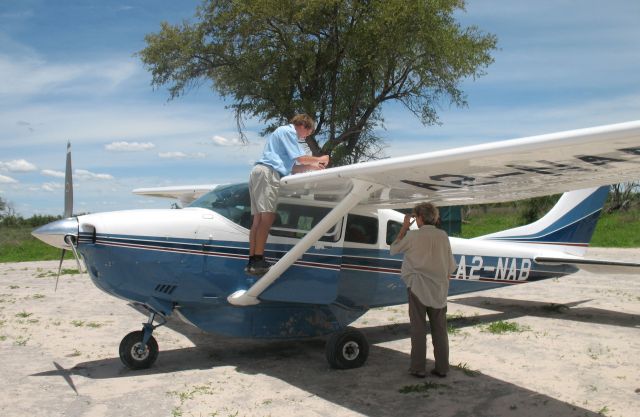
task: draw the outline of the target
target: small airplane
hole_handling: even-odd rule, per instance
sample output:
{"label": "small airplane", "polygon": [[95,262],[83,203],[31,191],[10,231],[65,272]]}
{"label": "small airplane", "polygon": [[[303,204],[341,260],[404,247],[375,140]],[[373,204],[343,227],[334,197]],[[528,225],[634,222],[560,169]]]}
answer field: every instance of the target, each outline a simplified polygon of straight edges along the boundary
{"label": "small airplane", "polygon": [[[269,237],[266,255],[274,264],[263,277],[248,276],[243,270],[248,258],[248,237],[251,220],[247,183],[135,190],[142,194],[175,197],[192,203],[183,209],[119,211],[72,216],[70,173],[67,177],[65,218],[34,230],[32,235],[53,246],[73,251],[78,261],[81,257],[94,284],[103,291],[145,308],[150,315],[142,328],[123,337],[118,352],[123,363],[131,369],[148,368],[156,361],[159,349],[152,332],[173,315],[207,332],[247,338],[291,339],[329,335],[325,354],[330,365],[341,370],[364,365],[370,348],[364,334],[348,325],[372,308],[407,303],[406,288],[400,277],[401,257],[389,255],[389,247],[401,227],[403,215],[399,210],[427,200],[441,206],[493,203],[559,193],[565,193],[547,215],[532,224],[472,239],[450,238],[458,269],[450,278],[450,296],[567,275],[578,270],[638,273],[640,264],[589,259],[584,256],[609,189],[607,185],[640,178],[640,121],[635,121],[361,163],[283,177],[275,224]],[[71,171],[70,151],[67,147],[67,173]]]}

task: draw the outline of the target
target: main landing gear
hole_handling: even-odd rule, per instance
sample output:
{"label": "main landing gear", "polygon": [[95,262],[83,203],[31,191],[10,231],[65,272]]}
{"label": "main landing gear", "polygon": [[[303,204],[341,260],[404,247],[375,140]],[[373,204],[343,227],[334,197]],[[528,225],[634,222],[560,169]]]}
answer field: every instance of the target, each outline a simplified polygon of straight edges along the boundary
{"label": "main landing gear", "polygon": [[347,328],[331,335],[326,344],[326,357],[332,368],[339,369],[347,369],[358,368],[364,364],[369,354],[369,344],[364,335],[359,331],[351,327]]}
{"label": "main landing gear", "polygon": [[131,332],[124,337],[121,342],[119,348],[119,356],[124,365],[133,370],[146,369],[150,367],[156,360],[158,356],[159,350],[157,342],[152,335],[153,330],[165,324],[166,320],[161,316],[162,322],[157,325],[152,325],[156,316],[156,312],[151,312],[149,318],[148,322],[143,324],[143,330]]}
{"label": "main landing gear", "polygon": [[[325,349],[326,357],[331,367],[337,369],[351,369],[360,367],[366,362],[369,352],[369,344],[364,335],[355,328],[348,327],[331,335],[328,340]],[[143,324],[143,330],[129,333],[122,339],[119,349],[119,356],[124,365],[133,370],[147,369],[152,366],[158,356],[159,350],[157,342],[152,335],[153,330],[165,324],[167,320],[160,316],[162,320],[159,325],[152,325],[157,313],[151,312],[147,323]]]}

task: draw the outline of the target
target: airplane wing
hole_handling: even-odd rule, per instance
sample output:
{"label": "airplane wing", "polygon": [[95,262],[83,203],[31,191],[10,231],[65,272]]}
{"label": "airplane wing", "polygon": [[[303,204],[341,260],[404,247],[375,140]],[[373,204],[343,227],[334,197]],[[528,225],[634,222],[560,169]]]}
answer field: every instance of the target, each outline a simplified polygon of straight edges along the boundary
{"label": "airplane wing", "polygon": [[[287,176],[281,179],[280,195],[337,202],[335,207],[249,289],[236,291],[227,298],[231,304],[242,306],[258,304],[258,296],[287,269],[333,225],[352,208],[358,205],[395,208],[410,207],[419,202],[430,201],[437,205],[449,205],[482,204],[509,201],[611,184],[640,178],[640,121],[623,123],[555,133],[381,160]],[[559,258],[548,262],[562,262]]]}
{"label": "airplane wing", "polygon": [[422,201],[430,201],[437,205],[459,205],[503,202],[640,179],[640,121],[588,128],[418,154],[362,163],[293,175],[282,178],[281,196],[313,196],[317,199],[340,201],[351,188],[351,180],[356,179],[380,185],[379,189],[362,200],[358,204],[392,208],[408,207]]}
{"label": "airplane wing", "polygon": [[219,185],[217,184],[205,184],[201,185],[174,186],[162,187],[139,188],[132,191],[133,193],[138,195],[158,197],[176,199],[180,202],[182,206],[186,206],[201,196],[214,189]]}

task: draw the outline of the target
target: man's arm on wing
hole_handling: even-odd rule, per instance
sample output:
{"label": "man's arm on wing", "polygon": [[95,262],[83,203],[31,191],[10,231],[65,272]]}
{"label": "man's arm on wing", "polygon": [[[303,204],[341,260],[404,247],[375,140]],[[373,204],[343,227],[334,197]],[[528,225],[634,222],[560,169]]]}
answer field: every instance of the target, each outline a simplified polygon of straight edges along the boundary
{"label": "man's arm on wing", "polygon": [[329,155],[324,155],[319,157],[304,155],[297,158],[292,170],[292,174],[310,171],[321,170],[326,168],[329,162]]}

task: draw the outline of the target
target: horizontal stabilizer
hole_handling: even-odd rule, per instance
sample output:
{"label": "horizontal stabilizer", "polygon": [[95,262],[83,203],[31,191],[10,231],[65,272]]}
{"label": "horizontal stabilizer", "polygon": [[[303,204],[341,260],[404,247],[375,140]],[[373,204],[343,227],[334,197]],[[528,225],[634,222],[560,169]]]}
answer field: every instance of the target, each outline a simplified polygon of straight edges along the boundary
{"label": "horizontal stabilizer", "polygon": [[176,199],[180,202],[182,206],[186,206],[201,196],[216,188],[220,184],[205,184],[201,185],[173,186],[161,187],[139,188],[133,190],[133,193],[139,195]]}
{"label": "horizontal stabilizer", "polygon": [[625,262],[596,259],[566,258],[546,257],[536,257],[534,262],[541,264],[551,265],[566,264],[573,265],[585,271],[593,273],[620,274],[640,274],[640,263]]}

